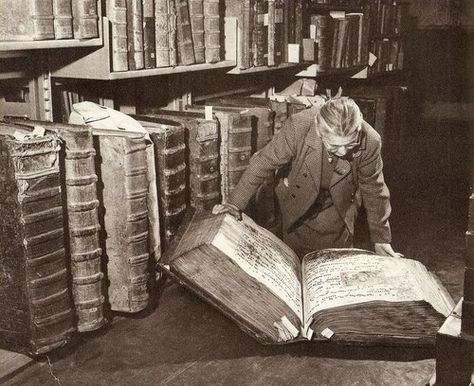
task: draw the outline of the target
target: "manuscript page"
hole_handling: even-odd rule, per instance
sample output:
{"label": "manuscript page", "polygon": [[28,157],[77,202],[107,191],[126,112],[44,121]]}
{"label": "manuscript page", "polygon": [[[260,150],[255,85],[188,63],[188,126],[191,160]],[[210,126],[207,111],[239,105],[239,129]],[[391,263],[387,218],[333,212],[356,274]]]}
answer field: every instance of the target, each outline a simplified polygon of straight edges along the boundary
{"label": "manuscript page", "polygon": [[[438,285],[423,265],[415,260],[375,255],[355,250],[351,255],[343,250],[332,249],[317,258],[307,255],[303,261],[304,301],[305,327],[309,324],[314,313],[326,309],[341,306],[374,301],[384,301],[395,302],[424,300],[431,304],[437,311],[446,316],[450,313],[449,301],[443,297]],[[341,256],[337,257],[338,252]]]}
{"label": "manuscript page", "polygon": [[288,246],[268,231],[260,227],[245,215],[242,221],[238,221],[228,214],[224,219],[221,230],[211,243],[232,259],[241,269],[264,285],[275,295],[285,302],[302,321],[303,311],[301,285],[301,270],[299,258]]}

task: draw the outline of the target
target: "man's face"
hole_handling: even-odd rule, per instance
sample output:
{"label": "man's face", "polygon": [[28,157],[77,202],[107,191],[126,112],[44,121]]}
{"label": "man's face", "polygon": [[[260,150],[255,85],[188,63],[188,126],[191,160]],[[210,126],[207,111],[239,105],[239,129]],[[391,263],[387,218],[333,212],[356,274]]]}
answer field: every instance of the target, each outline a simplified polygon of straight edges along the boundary
{"label": "man's face", "polygon": [[339,136],[333,133],[329,132],[320,133],[323,143],[325,147],[329,154],[343,159],[351,159],[353,154],[359,150],[361,142],[361,130],[357,130],[347,136]]}

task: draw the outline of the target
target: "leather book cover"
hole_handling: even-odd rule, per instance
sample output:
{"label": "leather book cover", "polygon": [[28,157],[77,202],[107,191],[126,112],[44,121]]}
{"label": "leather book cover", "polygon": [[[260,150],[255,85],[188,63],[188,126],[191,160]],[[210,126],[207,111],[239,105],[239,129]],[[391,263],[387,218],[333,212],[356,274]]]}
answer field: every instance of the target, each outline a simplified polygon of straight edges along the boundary
{"label": "leather book cover", "polygon": [[53,0],[54,29],[55,35],[55,39],[69,39],[73,38],[72,17],[72,13],[71,2],[68,0]]}
{"label": "leather book cover", "polygon": [[111,310],[132,313],[139,312],[147,307],[149,301],[148,284],[148,266],[150,258],[149,241],[149,218],[147,200],[148,193],[147,162],[146,142],[143,136],[131,137],[125,137],[113,135],[97,135],[95,143],[99,164],[99,179],[102,187],[98,194],[102,199],[100,211],[100,219],[104,225],[102,244],[104,253],[107,263],[107,276],[109,281],[108,296]]}
{"label": "leather book cover", "polygon": [[188,5],[189,5],[189,9],[193,43],[195,59],[195,63],[205,63],[206,59],[205,58],[204,17],[204,9],[203,0],[189,0]]}
{"label": "leather book cover", "polygon": [[294,22],[295,30],[295,43],[300,45],[301,48],[303,41],[303,15],[305,11],[304,7],[304,3],[303,0],[295,0],[295,24]]}
{"label": "leather book cover", "polygon": [[282,62],[288,62],[288,47],[290,35],[290,29],[292,29],[293,25],[291,25],[289,20],[290,16],[291,6],[291,2],[288,0],[284,0],[286,1],[282,1],[283,15],[282,34],[281,42],[282,46]]}
{"label": "leather book cover", "polygon": [[188,0],[176,0],[177,12],[177,43],[178,51],[179,65],[189,65],[195,63],[194,48],[193,44],[192,35],[190,16],[188,4]]}
{"label": "leather book cover", "polygon": [[138,70],[144,68],[144,62],[143,29],[143,15],[142,2],[138,0],[127,0],[127,35],[128,49],[127,47],[128,55],[128,70]]}
{"label": "leather book cover", "polygon": [[204,26],[205,48],[205,57],[207,63],[213,63],[221,61],[220,52],[221,31],[220,4],[219,0],[203,0],[204,12]]}
{"label": "leather book cover", "polygon": [[[186,161],[188,173],[187,178],[187,182],[190,188],[190,205],[199,210],[211,210],[214,205],[221,202],[220,185],[219,160],[219,134],[217,120],[206,120],[204,114],[189,112],[181,112],[169,110],[156,110],[152,113],[147,113],[147,117],[159,117],[181,123],[185,127]],[[137,117],[141,119],[142,115]]]}
{"label": "leather book cover", "polygon": [[239,26],[240,38],[240,69],[246,69],[252,66],[251,57],[251,40],[253,25],[251,22],[252,18],[253,4],[252,4],[254,0],[243,0],[242,5],[241,14]]}
{"label": "leather book cover", "polygon": [[288,43],[293,44],[291,43],[295,43],[295,21],[296,13],[295,15],[296,5],[296,1],[298,0],[287,0],[288,5],[287,9],[288,13],[287,15],[288,21]]}
{"label": "leather book cover", "polygon": [[162,239],[162,251],[165,251],[169,245],[184,217],[187,207],[186,202],[188,191],[186,182],[185,135],[184,127],[180,123],[169,120],[154,118],[148,118],[140,116],[135,116],[148,132],[155,147],[155,164],[157,176],[159,202],[160,224],[160,228]]}
{"label": "leather book cover", "polygon": [[74,38],[79,39],[91,38],[95,38],[99,36],[98,27],[98,17],[97,0],[73,0],[72,3],[73,27],[74,34]]}
{"label": "leather book cover", "polygon": [[112,65],[113,71],[128,71],[128,51],[127,28],[127,5],[126,0],[107,0],[107,14],[111,24],[112,48]]}
{"label": "leather book cover", "polygon": [[275,39],[274,48],[274,61],[276,65],[281,64],[284,60],[284,35],[283,37],[284,31],[284,0],[275,0],[275,22],[274,41]]}
{"label": "leather book cover", "polygon": [[63,124],[41,121],[26,121],[20,118],[10,120],[23,127],[27,127],[31,130],[39,126],[56,133],[61,141],[61,149],[60,154],[61,184],[64,188],[63,197],[65,204],[64,216],[67,232],[66,253],[70,259],[71,281],[71,287],[76,314],[76,327],[79,332],[95,330],[103,326],[106,322],[103,309],[104,297],[102,293],[103,277],[101,262],[102,251],[99,241],[99,232],[101,228],[99,223],[98,212],[99,202],[97,196],[97,177],[95,169],[95,153],[91,128],[87,126]]}
{"label": "leather book cover", "polygon": [[256,25],[255,29],[256,31],[255,36],[256,40],[254,56],[254,66],[264,66],[268,64],[268,21],[266,24],[264,19],[268,18],[268,0],[256,0]]}
{"label": "leather book cover", "polygon": [[155,30],[154,9],[154,4],[153,0],[142,0],[143,16],[143,35],[144,57],[144,68],[155,68],[156,66]]}
{"label": "leather book cover", "polygon": [[168,3],[168,0],[154,0],[155,8],[155,33],[156,55],[156,67],[165,67],[170,66],[170,59],[169,28]]}
{"label": "leather book cover", "polygon": [[0,172],[2,176],[0,187],[0,219],[2,234],[0,241],[0,302],[0,347],[32,355],[44,354],[67,343],[73,330],[73,312],[68,285],[68,274],[66,262],[63,211],[59,170],[59,142],[56,136],[48,134],[40,137],[30,137],[19,134],[19,130],[11,125],[1,124],[0,129]]}
{"label": "leather book cover", "polygon": [[267,62],[268,66],[273,66],[276,64],[275,57],[275,44],[276,46],[275,37],[275,0],[268,0],[268,11],[266,19],[267,23],[267,31],[268,35],[267,42],[268,46],[267,49],[268,53]]}
{"label": "leather book cover", "polygon": [[168,0],[168,30],[169,52],[169,56],[170,66],[176,66],[178,63],[177,38],[177,15],[176,0]]}
{"label": "leather book cover", "polygon": [[0,22],[0,41],[17,41],[46,40],[55,39],[53,9],[52,0],[2,0],[2,22]]}

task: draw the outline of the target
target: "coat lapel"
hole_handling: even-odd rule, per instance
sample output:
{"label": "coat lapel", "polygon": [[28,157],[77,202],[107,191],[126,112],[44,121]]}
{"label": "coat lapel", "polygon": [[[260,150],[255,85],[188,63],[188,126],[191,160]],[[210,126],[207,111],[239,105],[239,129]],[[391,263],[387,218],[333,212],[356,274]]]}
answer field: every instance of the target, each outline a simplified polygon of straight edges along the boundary
{"label": "coat lapel", "polygon": [[330,186],[331,187],[335,185],[339,182],[349,174],[351,170],[351,165],[349,161],[343,159],[337,158],[337,162],[334,168],[334,171],[331,179]]}
{"label": "coat lapel", "polygon": [[315,193],[319,192],[321,178],[322,152],[322,143],[321,138],[317,135],[314,123],[313,123],[306,137],[305,142],[308,147],[308,151],[307,155],[305,159],[305,165],[311,176],[314,182],[315,186]]}

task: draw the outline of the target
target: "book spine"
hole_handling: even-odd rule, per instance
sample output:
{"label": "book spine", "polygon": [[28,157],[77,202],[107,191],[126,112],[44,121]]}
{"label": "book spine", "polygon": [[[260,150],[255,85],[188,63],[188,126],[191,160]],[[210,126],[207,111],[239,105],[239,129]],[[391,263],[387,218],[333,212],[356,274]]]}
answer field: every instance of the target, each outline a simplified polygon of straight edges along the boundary
{"label": "book spine", "polygon": [[170,66],[170,56],[169,49],[170,51],[169,40],[169,33],[168,0],[155,0],[155,32],[156,54],[156,67],[163,67]]}
{"label": "book spine", "polygon": [[219,0],[203,0],[204,12],[205,57],[207,63],[213,63],[221,61],[220,54],[220,40],[221,36],[220,29],[220,19]]}
{"label": "book spine", "polygon": [[221,152],[221,187],[222,201],[227,202],[231,193],[239,181],[241,176],[248,166],[252,151],[252,126],[251,117],[240,114],[217,111],[215,113],[219,120],[221,133],[221,142],[220,146]]}
{"label": "book spine", "polygon": [[241,18],[240,37],[240,68],[245,69],[251,67],[250,57],[251,39],[251,25],[250,20],[251,13],[250,8],[251,0],[244,0],[242,4]]}
{"label": "book spine", "polygon": [[295,0],[295,43],[300,45],[300,47],[302,47],[303,39],[303,15],[304,9],[303,4],[303,0]]}
{"label": "book spine", "polygon": [[266,16],[264,16],[268,14],[268,0],[256,0],[256,16],[257,20],[255,37],[256,39],[255,45],[254,60],[254,66],[264,66],[268,64],[268,23],[265,23]]}
{"label": "book spine", "polygon": [[155,35],[154,5],[153,0],[143,0],[142,4],[143,12],[143,35],[144,57],[144,68],[153,68],[156,66]]}
{"label": "book spine", "polygon": [[275,114],[274,121],[274,134],[277,134],[281,129],[284,123],[288,117],[288,103],[284,101],[278,101],[270,100],[270,105],[272,110]]}
{"label": "book spine", "polygon": [[275,57],[275,43],[276,45],[275,38],[275,0],[268,0],[268,5],[267,24],[268,24],[267,31],[268,35],[267,42],[268,46],[267,47],[268,52],[267,63],[269,66],[273,66],[276,64]]}
{"label": "book spine", "polygon": [[113,71],[128,71],[128,52],[127,29],[127,13],[126,0],[109,0],[109,6],[107,14],[108,14],[111,22],[112,44],[112,57]]}
{"label": "book spine", "polygon": [[95,172],[94,151],[91,130],[87,127],[75,130],[60,127],[59,134],[64,143],[65,153],[64,166],[67,208],[67,218],[69,238],[69,251],[71,258],[72,291],[77,317],[77,328],[79,332],[96,330],[106,323],[103,312],[104,298],[102,294],[102,287],[103,275],[101,267],[102,250],[99,243],[99,232],[100,228],[98,214],[99,203],[96,190],[97,176]]}
{"label": "book spine", "polygon": [[180,64],[185,65],[195,64],[194,48],[192,38],[192,34],[190,16],[188,4],[188,0],[177,0],[177,39],[178,51],[180,59]]}
{"label": "book spine", "polygon": [[178,56],[177,45],[177,17],[176,0],[168,0],[168,26],[169,52],[169,56],[170,66],[176,66],[178,63],[178,59],[177,54]]}
{"label": "book spine", "polygon": [[148,240],[149,236],[147,199],[148,191],[147,164],[146,144],[144,138],[130,138],[111,136],[99,136],[100,155],[102,160],[101,167],[101,177],[103,184],[104,223],[106,236],[105,243],[105,253],[108,259],[107,271],[109,282],[109,301],[112,310],[133,313],[143,310],[148,304],[149,297],[147,288],[148,274],[148,263],[150,256]]}
{"label": "book spine", "polygon": [[73,38],[72,18],[72,14],[71,3],[69,0],[53,0],[54,27],[55,39],[66,39]]}
{"label": "book spine", "polygon": [[204,15],[203,0],[189,0],[190,18],[195,58],[195,63],[205,63],[205,49],[204,26]]}
{"label": "book spine", "polygon": [[288,26],[289,24],[288,32],[288,43],[295,43],[295,21],[296,13],[295,15],[296,6],[295,4],[296,0],[287,0],[288,2]]}
{"label": "book spine", "polygon": [[143,44],[143,13],[141,1],[133,0],[127,0],[127,21],[128,65],[128,70],[138,70],[144,68],[144,62],[143,53],[144,49]]}
{"label": "book spine", "polygon": [[189,164],[190,176],[191,206],[199,210],[212,210],[213,205],[221,203],[220,186],[219,163],[219,153],[218,130],[217,126],[214,121],[196,120],[186,126],[188,133]]}
{"label": "book spine", "polygon": [[283,38],[284,30],[284,4],[283,0],[275,0],[275,32],[274,36],[275,36],[274,60],[276,65],[280,64],[284,59],[284,36]]}
{"label": "book spine", "polygon": [[32,4],[32,11],[31,16],[33,23],[33,40],[44,40],[55,39],[54,24],[53,5],[52,0],[35,0],[31,2]]}
{"label": "book spine", "polygon": [[98,17],[97,0],[77,0],[72,2],[73,30],[74,38],[78,39],[93,38],[98,37]]}
{"label": "book spine", "polygon": [[0,325],[0,343],[7,348],[36,355],[48,352],[67,343],[73,330],[73,312],[68,290],[63,221],[63,211],[59,173],[59,144],[56,138],[48,136],[27,140],[16,140],[3,137],[0,141],[4,182],[0,188],[4,197],[10,197],[2,205],[2,237],[8,239],[1,242],[2,270],[0,281],[2,285]]}
{"label": "book spine", "polygon": [[290,9],[290,3],[288,0],[284,0],[286,1],[283,1],[283,14],[282,37],[282,61],[284,62],[288,62],[288,48],[290,29],[289,19]]}
{"label": "book spine", "polygon": [[186,210],[186,173],[185,152],[184,129],[181,125],[180,129],[167,127],[160,133],[152,132],[150,135],[155,146],[156,152],[155,152],[157,168],[157,172],[159,176],[159,182],[160,210],[164,239],[162,244],[165,250],[176,233],[179,226],[184,217]]}

